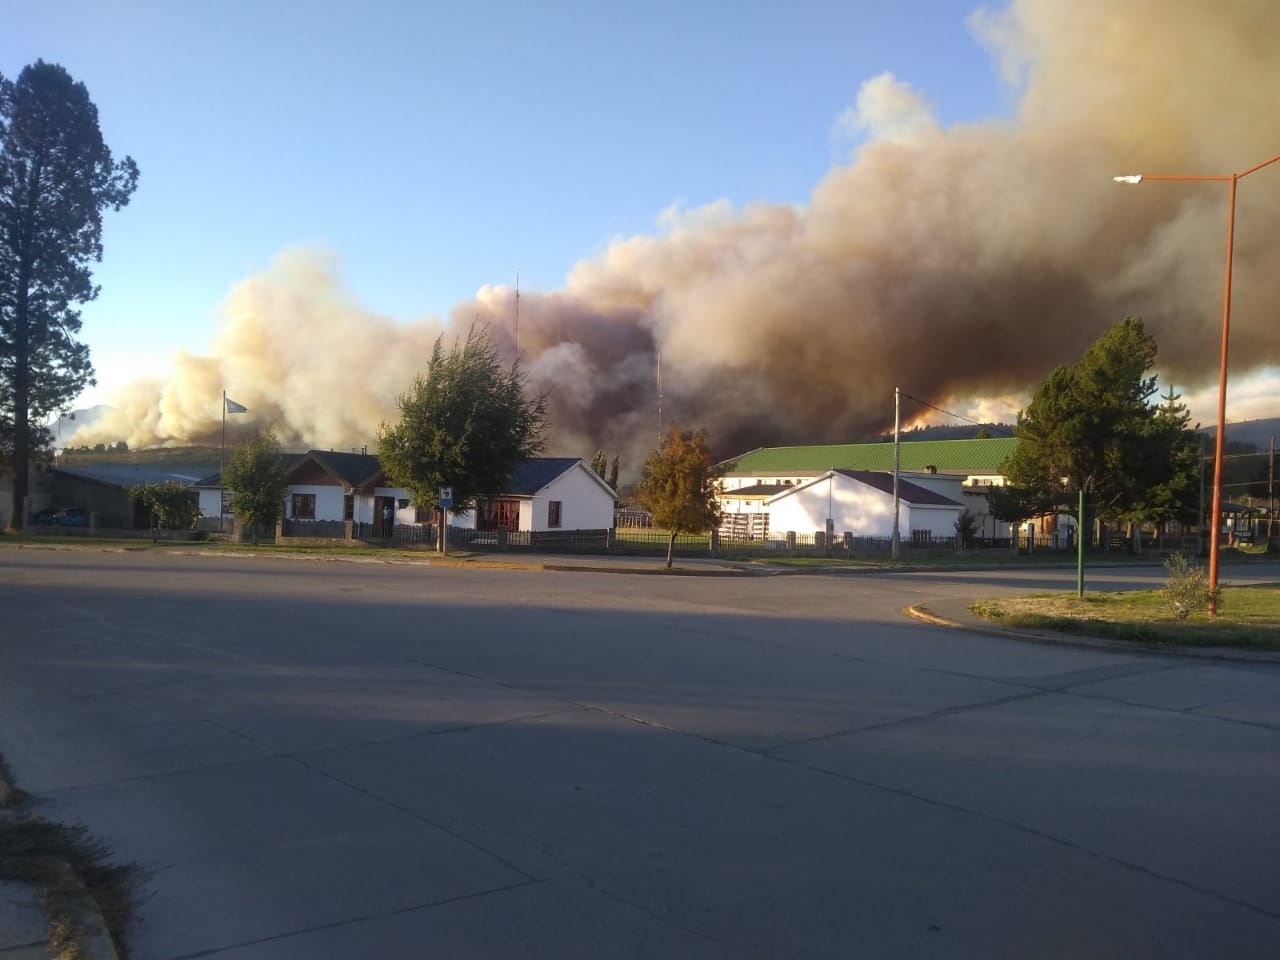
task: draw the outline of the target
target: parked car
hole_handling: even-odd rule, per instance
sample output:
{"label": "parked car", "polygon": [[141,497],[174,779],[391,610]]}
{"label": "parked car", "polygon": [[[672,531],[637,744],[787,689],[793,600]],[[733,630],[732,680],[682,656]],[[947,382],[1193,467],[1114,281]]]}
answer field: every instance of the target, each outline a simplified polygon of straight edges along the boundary
{"label": "parked car", "polygon": [[84,527],[89,525],[89,517],[87,512],[81,508],[71,508],[58,509],[48,508],[39,511],[32,516],[33,525],[46,526]]}
{"label": "parked car", "polygon": [[87,512],[80,508],[66,508],[56,512],[53,523],[60,526],[68,526],[83,527],[89,525],[89,516]]}

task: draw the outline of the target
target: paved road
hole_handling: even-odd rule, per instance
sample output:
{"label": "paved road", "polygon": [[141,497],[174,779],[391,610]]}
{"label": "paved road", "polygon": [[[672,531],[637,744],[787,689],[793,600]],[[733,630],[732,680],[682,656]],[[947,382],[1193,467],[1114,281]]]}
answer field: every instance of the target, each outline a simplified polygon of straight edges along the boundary
{"label": "paved road", "polygon": [[[134,944],[139,960],[393,957],[1274,958],[1280,939],[1280,667],[1227,665],[1035,645],[930,627],[901,617],[905,602],[1067,586],[1072,571],[718,579],[454,569],[350,563],[0,550],[0,747],[49,816],[79,819],[154,875]],[[1095,585],[1155,583],[1159,570],[1098,572]]]}

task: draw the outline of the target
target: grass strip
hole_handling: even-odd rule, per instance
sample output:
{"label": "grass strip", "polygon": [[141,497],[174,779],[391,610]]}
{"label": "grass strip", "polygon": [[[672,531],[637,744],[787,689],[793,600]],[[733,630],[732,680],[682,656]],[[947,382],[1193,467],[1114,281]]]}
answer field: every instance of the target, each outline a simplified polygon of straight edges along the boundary
{"label": "grass strip", "polygon": [[1223,586],[1215,619],[1211,620],[1202,612],[1180,620],[1159,590],[1088,594],[1082,599],[1072,594],[977,600],[968,609],[978,616],[1011,627],[1048,630],[1172,647],[1224,647],[1273,650],[1280,649],[1280,585]]}

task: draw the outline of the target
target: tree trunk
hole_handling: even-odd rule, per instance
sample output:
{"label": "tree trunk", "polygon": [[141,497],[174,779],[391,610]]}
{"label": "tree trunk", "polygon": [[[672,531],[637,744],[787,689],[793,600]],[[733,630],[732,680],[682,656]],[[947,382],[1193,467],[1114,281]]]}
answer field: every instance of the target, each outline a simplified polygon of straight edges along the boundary
{"label": "tree trunk", "polygon": [[672,569],[673,557],[674,546],[677,536],[677,532],[671,532],[669,536],[669,541],[666,562],[666,569]]}
{"label": "tree trunk", "polygon": [[24,525],[26,500],[29,494],[30,443],[29,428],[30,376],[30,344],[27,265],[24,260],[21,270],[15,315],[13,388],[14,394],[14,469],[12,514],[9,520],[9,527],[17,529]]}

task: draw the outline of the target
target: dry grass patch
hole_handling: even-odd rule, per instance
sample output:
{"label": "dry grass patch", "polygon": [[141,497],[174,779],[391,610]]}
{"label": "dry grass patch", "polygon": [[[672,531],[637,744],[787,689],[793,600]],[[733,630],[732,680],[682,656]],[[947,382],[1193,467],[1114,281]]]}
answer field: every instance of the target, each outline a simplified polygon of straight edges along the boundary
{"label": "dry grass patch", "polygon": [[1280,650],[1280,585],[1222,587],[1217,618],[1211,621],[1205,613],[1196,613],[1181,621],[1159,590],[1088,594],[1082,599],[1070,594],[977,601],[969,607],[976,615],[1013,627],[1050,630],[1170,646],[1217,646]]}

